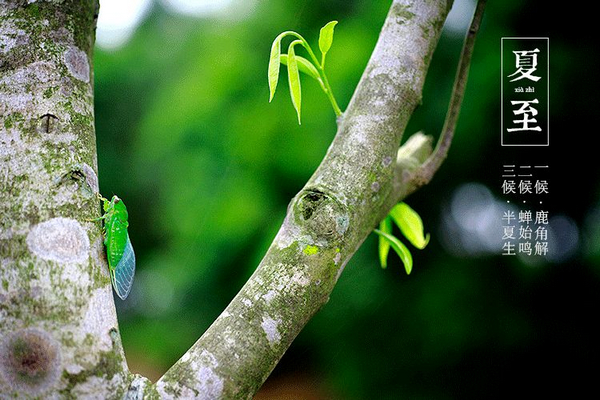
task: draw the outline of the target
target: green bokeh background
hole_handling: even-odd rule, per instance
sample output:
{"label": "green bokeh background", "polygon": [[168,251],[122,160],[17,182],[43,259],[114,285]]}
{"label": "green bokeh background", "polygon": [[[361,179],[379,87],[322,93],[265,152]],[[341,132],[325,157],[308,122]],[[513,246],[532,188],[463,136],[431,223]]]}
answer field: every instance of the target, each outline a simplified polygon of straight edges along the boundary
{"label": "green bokeh background", "polygon": [[[371,235],[348,265],[328,303],[298,337],[260,393],[261,398],[391,399],[396,398],[493,398],[519,393],[540,394],[567,387],[573,393],[593,386],[597,373],[586,365],[598,360],[598,295],[600,287],[600,234],[598,170],[593,142],[597,127],[598,47],[590,12],[560,9],[542,1],[490,1],[475,51],[469,82],[456,136],[449,157],[431,184],[406,200],[421,214],[433,240],[424,251],[416,252],[413,273],[408,277],[394,254],[386,271],[377,266],[376,239]],[[126,201],[130,214],[130,234],[138,260],[134,290],[126,302],[117,301],[124,346],[132,369],[156,379],[191,346],[230,301],[255,268],[282,222],[288,202],[303,186],[324,155],[337,129],[334,114],[317,84],[303,77],[303,124],[298,126],[284,75],[274,101],[269,105],[266,72],[270,43],[279,32],[293,28],[315,44],[320,26],[331,20],[340,20],[328,59],[328,77],[342,109],[348,103],[376,41],[391,1],[329,0],[267,0],[254,2],[250,14],[195,18],[169,13],[157,3],[127,45],[112,51],[96,49],[94,63],[100,187],[104,196],[117,194]],[[550,191],[543,206],[553,215],[562,215],[577,228],[558,240],[576,241],[577,247],[562,260],[531,263],[494,253],[454,252],[444,224],[454,192],[466,183],[484,184],[501,201],[500,178],[503,162],[548,163]],[[506,36],[550,36],[550,148],[508,149],[500,147],[500,38]],[[421,129],[436,137],[442,125],[463,36],[447,32],[442,36],[425,85],[423,101],[410,123],[407,135]],[[502,236],[501,214],[494,226]]]}

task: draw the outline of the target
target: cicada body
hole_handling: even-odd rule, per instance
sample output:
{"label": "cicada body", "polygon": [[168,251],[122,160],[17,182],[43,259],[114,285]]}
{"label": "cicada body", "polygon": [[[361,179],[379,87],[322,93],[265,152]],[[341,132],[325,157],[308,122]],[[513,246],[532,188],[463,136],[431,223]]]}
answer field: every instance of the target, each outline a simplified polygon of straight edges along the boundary
{"label": "cicada body", "polygon": [[125,205],[121,199],[114,195],[110,201],[102,197],[104,213],[102,219],[104,219],[104,241],[107,251],[107,256],[111,280],[114,290],[121,299],[126,299],[131,289],[135,272],[135,254],[128,233],[128,213]]}

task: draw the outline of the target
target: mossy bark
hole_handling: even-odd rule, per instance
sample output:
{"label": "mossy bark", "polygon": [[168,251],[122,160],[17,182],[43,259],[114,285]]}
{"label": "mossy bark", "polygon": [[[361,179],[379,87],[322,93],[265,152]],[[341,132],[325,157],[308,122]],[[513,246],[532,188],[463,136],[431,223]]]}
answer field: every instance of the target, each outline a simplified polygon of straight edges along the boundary
{"label": "mossy bark", "polygon": [[3,396],[77,397],[91,395],[107,398],[121,397],[130,379],[119,338],[115,308],[110,286],[99,224],[86,221],[99,215],[99,204],[93,193],[98,190],[95,134],[94,130],[92,53],[98,6],[98,0],[30,1],[0,1],[0,281],[0,392]]}

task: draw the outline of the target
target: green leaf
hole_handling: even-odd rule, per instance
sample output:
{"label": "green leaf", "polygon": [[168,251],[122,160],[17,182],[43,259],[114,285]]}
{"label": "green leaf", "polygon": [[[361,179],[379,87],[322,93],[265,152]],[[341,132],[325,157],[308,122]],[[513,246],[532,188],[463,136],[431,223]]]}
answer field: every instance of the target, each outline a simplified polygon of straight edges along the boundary
{"label": "green leaf", "polygon": [[405,202],[400,202],[390,211],[390,215],[403,234],[416,248],[421,249],[425,248],[428,243],[430,238],[429,234],[425,235],[422,221],[419,215],[410,207]]}
{"label": "green leaf", "polygon": [[412,256],[408,248],[395,237],[390,234],[381,231],[377,229],[373,231],[382,237],[389,242],[390,245],[398,255],[403,263],[407,274],[411,273],[413,263]]}
{"label": "green leaf", "polygon": [[[310,61],[303,57],[296,55],[295,57],[298,64],[299,71],[304,73],[308,75],[318,81],[322,81],[316,68]],[[280,59],[282,64],[287,65],[288,63],[288,56],[285,54],[281,54]]]}
{"label": "green leaf", "polygon": [[[378,236],[379,241],[378,244],[379,256],[380,264],[383,269],[387,268],[387,260],[389,252],[390,246],[389,242],[382,236]],[[384,233],[391,234],[392,232],[392,221],[389,216],[382,220],[379,226],[379,230]]]}
{"label": "green leaf", "polygon": [[331,21],[321,28],[319,38],[319,47],[321,52],[323,56],[323,60],[324,62],[325,55],[329,50],[332,44],[333,40],[334,28],[338,21]]}
{"label": "green leaf", "polygon": [[279,34],[275,39],[272,44],[271,49],[269,60],[268,71],[268,79],[270,94],[269,103],[274,96],[278,82],[279,77],[280,63],[281,45],[281,41],[285,34]]}
{"label": "green leaf", "polygon": [[301,125],[301,90],[299,73],[297,60],[294,49],[295,44],[302,43],[299,41],[295,41],[290,44],[288,51],[288,55],[287,59],[288,65],[288,78],[290,90],[291,99],[298,116],[298,121]]}

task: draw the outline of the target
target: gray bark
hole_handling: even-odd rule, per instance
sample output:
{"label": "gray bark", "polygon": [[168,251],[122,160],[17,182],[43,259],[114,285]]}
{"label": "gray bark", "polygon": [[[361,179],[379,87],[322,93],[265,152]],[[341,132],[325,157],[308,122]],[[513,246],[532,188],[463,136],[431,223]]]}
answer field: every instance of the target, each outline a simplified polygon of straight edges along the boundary
{"label": "gray bark", "polygon": [[175,398],[251,398],[311,317],[325,304],[347,262],[391,207],[419,186],[412,178],[431,152],[431,140],[417,133],[398,150],[407,121],[420,101],[425,76],[451,1],[394,0],[374,51],[345,114],[339,120],[337,135],[317,171],[291,202],[284,223],[257,270],[211,327],[156,384],[128,372],[120,340],[99,224],[85,221],[99,216],[99,206],[93,194],[98,188],[93,113],[93,77],[91,64],[97,1],[0,2],[0,217],[0,263],[0,394],[10,396],[73,396]]}

